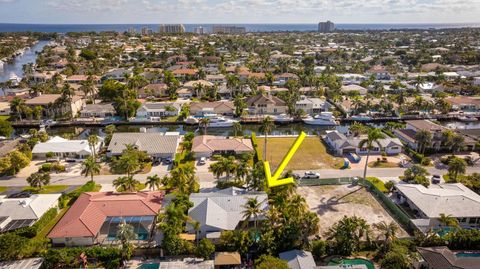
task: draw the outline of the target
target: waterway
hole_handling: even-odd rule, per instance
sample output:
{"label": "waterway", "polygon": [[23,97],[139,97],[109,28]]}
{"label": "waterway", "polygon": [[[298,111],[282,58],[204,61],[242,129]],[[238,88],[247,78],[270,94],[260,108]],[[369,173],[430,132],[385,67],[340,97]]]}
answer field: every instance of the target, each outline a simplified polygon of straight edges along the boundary
{"label": "waterway", "polygon": [[12,62],[8,63],[4,63],[3,68],[0,68],[0,82],[8,81],[11,77],[15,75],[21,78],[23,77],[23,64],[34,63],[36,62],[37,52],[40,52],[44,49],[42,48],[50,42],[48,41],[40,41],[29,49],[25,51],[23,55],[17,56]]}

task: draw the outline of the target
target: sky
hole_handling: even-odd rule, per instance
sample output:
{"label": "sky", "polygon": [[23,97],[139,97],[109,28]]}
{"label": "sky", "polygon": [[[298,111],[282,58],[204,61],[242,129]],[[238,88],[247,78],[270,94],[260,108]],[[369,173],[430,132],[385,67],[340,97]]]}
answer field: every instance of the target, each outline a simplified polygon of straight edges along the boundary
{"label": "sky", "polygon": [[330,20],[339,23],[480,23],[480,0],[226,0],[75,0],[0,0],[0,23],[78,24],[119,23],[265,23],[316,23],[320,21]]}

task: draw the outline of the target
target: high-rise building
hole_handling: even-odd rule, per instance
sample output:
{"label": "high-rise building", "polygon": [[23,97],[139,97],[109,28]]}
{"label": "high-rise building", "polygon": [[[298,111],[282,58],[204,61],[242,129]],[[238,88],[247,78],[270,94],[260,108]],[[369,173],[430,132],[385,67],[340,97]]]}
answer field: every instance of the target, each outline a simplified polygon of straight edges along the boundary
{"label": "high-rise building", "polygon": [[324,33],[333,32],[335,29],[335,25],[334,23],[330,21],[325,21],[327,22],[320,22],[318,25],[318,32]]}
{"label": "high-rise building", "polygon": [[197,34],[201,35],[205,34],[205,29],[201,26],[197,27],[194,28],[194,33]]}
{"label": "high-rise building", "polygon": [[245,27],[231,26],[213,26],[212,31],[212,33],[217,34],[241,34],[246,33],[246,29]]}
{"label": "high-rise building", "polygon": [[163,24],[159,26],[159,33],[183,33],[185,32],[185,28],[183,24]]}
{"label": "high-rise building", "polygon": [[143,36],[150,35],[153,33],[152,30],[146,27],[144,27],[141,29],[141,33]]}
{"label": "high-rise building", "polygon": [[128,29],[128,33],[131,34],[136,34],[136,32],[135,28],[131,27]]}

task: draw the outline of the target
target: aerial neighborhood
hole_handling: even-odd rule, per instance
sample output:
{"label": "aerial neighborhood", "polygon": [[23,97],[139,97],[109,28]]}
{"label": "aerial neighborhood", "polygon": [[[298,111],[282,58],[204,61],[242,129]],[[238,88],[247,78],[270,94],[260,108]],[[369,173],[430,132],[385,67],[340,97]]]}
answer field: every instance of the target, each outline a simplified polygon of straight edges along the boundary
{"label": "aerial neighborhood", "polygon": [[[390,269],[472,269],[480,267],[480,28],[451,29],[336,31],[334,22],[321,22],[315,32],[249,32],[242,26],[214,26],[208,35],[203,27],[188,33],[182,24],[163,24],[155,31],[149,28],[114,31],[53,33],[0,33],[0,63],[6,68],[30,54],[36,60],[19,65],[21,72],[0,82],[0,268],[69,268],[195,268]],[[295,183],[272,187],[272,180],[291,180]]]}

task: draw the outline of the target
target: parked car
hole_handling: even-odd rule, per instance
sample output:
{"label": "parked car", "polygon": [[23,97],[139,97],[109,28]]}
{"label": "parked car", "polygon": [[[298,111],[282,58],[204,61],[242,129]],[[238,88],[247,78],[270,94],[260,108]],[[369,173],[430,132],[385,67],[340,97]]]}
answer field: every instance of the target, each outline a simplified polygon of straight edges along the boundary
{"label": "parked car", "polygon": [[199,165],[205,165],[206,163],[206,158],[205,157],[201,157],[198,162]]}
{"label": "parked car", "polygon": [[163,161],[164,164],[168,164],[167,165],[172,163],[172,158],[165,158]]}
{"label": "parked car", "polygon": [[301,179],[301,176],[299,174],[295,173],[293,173],[292,176],[295,180],[297,180]]}
{"label": "parked car", "polygon": [[441,179],[440,175],[433,175],[431,179],[432,184],[440,184],[441,180]]}
{"label": "parked car", "polygon": [[320,178],[320,174],[315,172],[309,171],[305,172],[305,173],[303,177],[305,179],[318,179]]}

